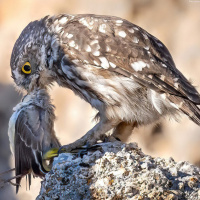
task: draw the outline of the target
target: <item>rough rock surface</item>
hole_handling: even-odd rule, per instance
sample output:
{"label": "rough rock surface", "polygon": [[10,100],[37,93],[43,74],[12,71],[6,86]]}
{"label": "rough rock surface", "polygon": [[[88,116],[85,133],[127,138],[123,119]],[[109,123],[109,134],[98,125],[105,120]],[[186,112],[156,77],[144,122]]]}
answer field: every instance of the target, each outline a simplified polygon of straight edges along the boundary
{"label": "rough rock surface", "polygon": [[112,143],[102,143],[100,148],[97,150],[89,151],[83,155],[64,153],[57,158],[54,159],[53,167],[42,182],[41,190],[37,200],[42,200],[59,199],[63,200],[68,199],[76,200],[83,199],[113,199],[117,200],[122,199],[145,199],[143,200],[154,199],[158,200],[165,199],[188,199],[195,200],[200,199],[200,169],[186,162],[175,162],[172,158],[166,159],[158,158],[154,158],[143,153],[136,143],[126,144],[119,142],[114,142]]}

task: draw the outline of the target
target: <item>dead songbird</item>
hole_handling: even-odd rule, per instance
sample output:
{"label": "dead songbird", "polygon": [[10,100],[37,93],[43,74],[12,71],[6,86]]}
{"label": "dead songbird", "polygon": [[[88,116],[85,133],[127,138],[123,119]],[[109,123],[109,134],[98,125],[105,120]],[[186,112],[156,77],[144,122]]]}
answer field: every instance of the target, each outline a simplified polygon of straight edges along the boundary
{"label": "dead songbird", "polygon": [[29,181],[29,188],[31,183],[31,172],[35,176],[43,177],[46,172],[49,171],[48,164],[42,158],[43,154],[47,152],[50,149],[55,148],[59,148],[60,144],[55,134],[54,129],[54,122],[55,118],[54,111],[54,107],[51,103],[49,95],[45,90],[34,90],[24,97],[21,103],[20,103],[14,108],[14,112],[10,118],[9,127],[9,137],[11,148],[15,158],[15,175],[17,176],[16,181],[16,192],[18,192],[20,182],[23,176],[28,175]]}
{"label": "dead songbird", "polygon": [[200,111],[197,105],[200,105],[200,96],[198,92],[177,68],[168,50],[162,42],[152,35],[140,27],[126,20],[116,17],[87,14],[75,15],[64,15],[47,16],[39,20],[32,22],[24,29],[14,45],[11,58],[11,64],[12,76],[17,86],[21,89],[26,90],[29,94],[34,87],[45,88],[55,80],[59,85],[70,89],[99,111],[98,112],[99,122],[81,138],[73,143],[65,146],[65,149],[68,150],[79,147],[85,144],[92,145],[107,134],[109,130],[114,129],[114,136],[118,136],[122,141],[124,136],[130,135],[134,127],[140,125],[145,125],[154,122],[164,116],[169,115],[174,116],[178,113],[184,113],[193,121],[200,126]]}

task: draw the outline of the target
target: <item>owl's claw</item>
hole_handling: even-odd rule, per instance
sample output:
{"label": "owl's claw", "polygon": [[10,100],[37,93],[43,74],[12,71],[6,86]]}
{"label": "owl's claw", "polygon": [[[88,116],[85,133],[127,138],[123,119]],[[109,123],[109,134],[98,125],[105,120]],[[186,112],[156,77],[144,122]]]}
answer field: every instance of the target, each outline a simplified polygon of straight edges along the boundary
{"label": "owl's claw", "polygon": [[79,154],[77,155],[81,156],[85,154],[89,151],[95,151],[101,148],[101,146],[97,144],[92,146],[88,144],[86,144],[86,145],[72,149],[71,147],[70,149],[70,145],[64,145],[58,150],[58,154],[64,153]]}

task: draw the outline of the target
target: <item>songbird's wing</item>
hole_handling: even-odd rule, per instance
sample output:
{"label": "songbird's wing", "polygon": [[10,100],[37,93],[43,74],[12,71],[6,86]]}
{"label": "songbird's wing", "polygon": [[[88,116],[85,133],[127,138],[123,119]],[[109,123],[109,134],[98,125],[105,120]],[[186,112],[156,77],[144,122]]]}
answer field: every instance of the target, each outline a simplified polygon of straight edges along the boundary
{"label": "songbird's wing", "polygon": [[[29,105],[27,108],[22,110],[18,116],[15,127],[15,161],[16,175],[24,175],[29,174],[29,187],[31,183],[31,178],[30,173],[33,171],[34,174],[41,177],[44,176],[45,170],[42,164],[42,153],[50,148],[55,147],[60,147],[60,144],[56,138],[54,134],[53,125],[54,121],[54,117],[49,110],[43,109],[34,105]],[[21,177],[16,179],[17,184],[20,184]],[[19,185],[16,189],[17,193],[18,191]]]}

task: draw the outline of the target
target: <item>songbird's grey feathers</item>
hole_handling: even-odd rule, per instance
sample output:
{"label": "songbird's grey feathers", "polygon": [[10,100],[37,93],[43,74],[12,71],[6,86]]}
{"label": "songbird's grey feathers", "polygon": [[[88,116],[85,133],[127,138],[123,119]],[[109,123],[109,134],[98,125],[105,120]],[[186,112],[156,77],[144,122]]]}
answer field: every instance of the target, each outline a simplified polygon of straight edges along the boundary
{"label": "songbird's grey feathers", "polygon": [[[50,149],[55,147],[59,148],[60,144],[58,140],[55,135],[54,128],[54,123],[55,117],[54,112],[54,108],[51,103],[48,93],[44,90],[40,90],[38,91],[34,91],[28,95],[24,97],[23,101],[17,106],[15,112],[19,112],[15,124],[15,128],[14,132],[8,136],[15,138],[10,138],[11,141],[14,141],[14,145],[15,165],[16,175],[26,175],[32,172],[36,176],[43,177],[46,171],[43,167],[42,162],[42,157],[43,153]],[[16,183],[19,185],[22,177],[16,179]],[[18,193],[19,186],[17,186],[16,190]],[[13,131],[10,128],[9,131]]]}

